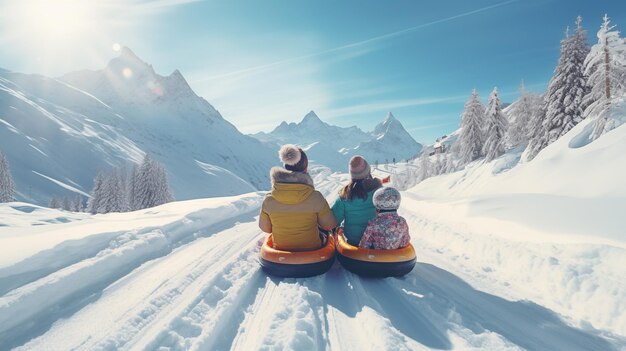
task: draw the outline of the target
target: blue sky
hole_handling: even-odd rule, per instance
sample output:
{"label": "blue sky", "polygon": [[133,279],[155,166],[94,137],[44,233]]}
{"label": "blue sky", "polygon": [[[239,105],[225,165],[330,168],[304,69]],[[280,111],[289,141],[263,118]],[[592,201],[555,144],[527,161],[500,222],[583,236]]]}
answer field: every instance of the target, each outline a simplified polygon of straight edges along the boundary
{"label": "blue sky", "polygon": [[370,131],[390,110],[419,142],[432,142],[436,137],[456,129],[464,102],[474,87],[485,101],[494,86],[499,87],[503,101],[514,101],[522,78],[529,90],[543,91],[557,62],[560,42],[566,25],[574,26],[576,15],[581,15],[591,43],[595,42],[595,34],[606,11],[620,30],[626,27],[626,3],[622,0],[525,0],[495,1],[491,0],[419,1],[302,1],[74,0],[57,0],[57,6],[50,7],[54,1],[42,0],[0,1],[0,67],[16,71],[57,76],[72,70],[102,68],[116,53],[111,49],[114,43],[128,46],[164,76],[179,68],[197,93],[204,97],[243,132],[269,131],[283,120],[298,121],[310,110],[315,110],[324,121],[341,126],[355,125]]}

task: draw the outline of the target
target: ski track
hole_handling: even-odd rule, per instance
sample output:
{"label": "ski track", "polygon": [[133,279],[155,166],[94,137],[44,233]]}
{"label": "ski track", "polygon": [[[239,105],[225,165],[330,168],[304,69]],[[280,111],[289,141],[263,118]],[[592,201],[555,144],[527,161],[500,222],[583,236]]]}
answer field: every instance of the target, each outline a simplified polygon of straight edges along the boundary
{"label": "ski track", "polygon": [[[348,350],[402,350],[451,349],[478,350],[487,349],[510,350],[617,350],[626,348],[626,339],[608,332],[591,328],[579,329],[556,313],[531,301],[511,299],[514,293],[495,294],[512,288],[508,283],[489,278],[488,271],[477,272],[453,258],[444,264],[446,257],[418,237],[413,238],[420,260],[434,263],[419,262],[411,273],[401,278],[371,279],[359,277],[343,269],[338,262],[324,275],[303,279],[269,277],[262,272],[258,264],[258,252],[263,238],[254,219],[244,216],[246,220],[240,223],[232,220],[207,228],[207,232],[184,242],[169,252],[148,259],[112,282],[105,281],[100,291],[83,296],[79,308],[66,315],[56,313],[50,328],[16,349],[21,350]],[[438,235],[453,230],[409,210],[412,226],[425,230],[419,235]],[[341,179],[331,173],[322,189],[328,197]],[[498,286],[494,289],[477,289],[462,279]],[[30,284],[51,284],[47,276]]]}

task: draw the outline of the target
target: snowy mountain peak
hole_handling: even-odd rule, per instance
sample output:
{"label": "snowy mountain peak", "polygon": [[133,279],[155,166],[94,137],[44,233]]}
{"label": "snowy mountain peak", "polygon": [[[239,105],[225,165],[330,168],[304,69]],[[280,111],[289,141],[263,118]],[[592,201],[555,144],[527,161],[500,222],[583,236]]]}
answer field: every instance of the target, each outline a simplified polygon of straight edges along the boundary
{"label": "snowy mountain peak", "polygon": [[385,118],[383,123],[389,123],[387,122],[397,121],[392,112],[388,112]]}
{"label": "snowy mountain peak", "polygon": [[[168,76],[162,76],[156,73],[152,66],[140,58],[129,48],[123,47],[118,57],[113,58],[103,70],[95,71],[80,71],[67,74],[59,79],[71,85],[98,97],[107,104],[130,104],[136,106],[152,107],[156,102],[161,105],[167,102],[175,103],[181,99],[199,99],[187,82],[180,71],[176,69]],[[214,109],[202,100],[200,104],[205,106],[210,110]]]}
{"label": "snowy mountain peak", "polygon": [[301,125],[308,127],[317,127],[324,126],[325,124],[316,114],[312,109],[309,113],[307,113],[303,119],[300,124]]}
{"label": "snowy mountain peak", "polygon": [[412,157],[420,151],[422,146],[409,135],[398,120],[390,112],[383,122],[377,126],[375,132],[367,133],[355,126],[348,128],[331,125],[321,120],[314,111],[309,111],[300,123],[291,123],[283,122],[270,133],[258,133],[253,135],[260,140],[277,144],[292,143],[303,145],[309,145],[307,152],[309,159],[316,163],[325,165],[335,170],[344,170],[351,156],[358,154],[372,160],[399,159],[406,159]]}
{"label": "snowy mountain peak", "polygon": [[133,77],[152,76],[156,74],[152,66],[141,59],[131,50],[123,46],[118,57],[112,59],[107,65],[107,69],[128,79]]}
{"label": "snowy mountain peak", "polygon": [[381,123],[376,126],[373,132],[374,136],[380,137],[388,133],[399,134],[403,134],[403,138],[405,136],[404,134],[408,135],[401,122],[395,118],[393,114],[389,112]]}

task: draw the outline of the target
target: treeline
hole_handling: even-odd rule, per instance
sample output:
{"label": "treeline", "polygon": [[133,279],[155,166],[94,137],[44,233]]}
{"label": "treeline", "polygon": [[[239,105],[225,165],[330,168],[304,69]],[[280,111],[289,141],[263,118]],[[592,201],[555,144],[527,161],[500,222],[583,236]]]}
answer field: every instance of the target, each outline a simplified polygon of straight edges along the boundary
{"label": "treeline", "polygon": [[[165,168],[147,154],[140,165],[134,165],[129,173],[123,168],[117,168],[107,172],[98,171],[86,207],[83,196],[77,194],[71,199],[65,196],[61,199],[53,195],[49,203],[49,207],[68,211],[79,212],[85,211],[92,213],[127,212],[157,206],[174,200],[168,182]],[[15,184],[12,178],[8,162],[4,154],[0,150],[0,203],[15,201]]]}
{"label": "treeline", "polygon": [[559,60],[548,86],[548,91],[541,95],[526,91],[522,85],[520,89],[520,98],[509,107],[507,119],[502,112],[496,89],[491,94],[487,108],[483,107],[475,90],[469,98],[462,114],[460,133],[457,146],[460,164],[466,164],[484,156],[487,162],[504,153],[505,148],[525,146],[524,159],[530,161],[543,149],[567,133],[575,126],[586,118],[594,119],[592,141],[616,127],[623,122],[612,113],[618,103],[622,103],[626,92],[626,43],[612,24],[606,14],[604,20],[597,34],[598,42],[590,48],[587,43],[586,31],[582,28],[582,17],[576,19],[576,28],[572,35],[568,29],[564,37],[561,41]]}
{"label": "treeline", "polygon": [[157,206],[174,200],[173,196],[168,183],[165,168],[159,163],[146,155],[141,165],[134,165],[130,173],[118,168],[107,173],[98,172],[95,178],[93,188],[87,204],[87,211],[91,213],[127,212]]}
{"label": "treeline", "polygon": [[458,138],[447,153],[430,156],[426,149],[415,159],[408,162],[408,171],[394,176],[399,187],[408,188],[432,176],[455,171],[476,160],[483,159],[488,162],[504,154],[507,149],[522,148],[522,159],[529,162],[543,149],[567,133],[584,119],[591,119],[593,130],[589,139],[594,140],[623,123],[626,119],[616,112],[626,108],[626,41],[611,23],[606,14],[597,35],[598,42],[590,48],[587,42],[587,35],[582,26],[582,17],[577,17],[575,31],[566,30],[565,37],[561,40],[559,60],[546,92],[542,94],[527,91],[522,83],[520,87],[520,96],[504,113],[497,87],[491,92],[486,106],[482,104],[478,92],[473,90],[463,108]]}

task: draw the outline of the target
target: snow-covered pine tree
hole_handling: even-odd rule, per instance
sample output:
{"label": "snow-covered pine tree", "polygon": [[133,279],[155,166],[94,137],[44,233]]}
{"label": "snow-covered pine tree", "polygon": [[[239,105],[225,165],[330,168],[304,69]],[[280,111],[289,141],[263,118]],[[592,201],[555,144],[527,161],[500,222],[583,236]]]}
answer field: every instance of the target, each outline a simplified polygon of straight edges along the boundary
{"label": "snow-covered pine tree", "polygon": [[586,38],[586,33],[581,26],[582,19],[579,15],[576,21],[577,28],[575,34],[567,37],[561,41],[561,51],[559,61],[549,85],[545,98],[546,102],[546,118],[547,142],[542,148],[552,143],[565,134],[583,119],[583,113],[584,109],[583,100],[588,93],[589,89],[587,82],[587,77],[584,72],[584,62],[589,50]]}
{"label": "snow-covered pine tree", "polygon": [[87,210],[89,212],[92,214],[101,213],[102,209],[101,205],[103,201],[102,200],[103,195],[105,178],[103,173],[100,171],[98,171],[94,180],[94,184],[92,189],[91,196],[88,201]]}
{"label": "snow-covered pine tree", "polygon": [[143,159],[142,165],[139,168],[135,182],[136,186],[135,193],[137,209],[147,208],[157,206],[172,201],[173,199],[167,180],[165,169],[157,162],[153,160],[147,155]]}
{"label": "snow-covered pine tree", "polygon": [[504,153],[505,149],[505,138],[508,125],[507,120],[502,111],[501,104],[498,94],[497,88],[494,88],[490,96],[488,104],[485,113],[485,121],[486,139],[483,150],[487,162],[491,161]]}
{"label": "snow-covered pine tree", "polygon": [[130,202],[129,204],[130,196],[129,198],[130,192],[130,183],[127,168],[123,166],[117,169],[118,179],[120,186],[120,212],[126,212],[130,211]]}
{"label": "snow-covered pine tree", "polygon": [[437,153],[435,157],[435,161],[432,168],[432,175],[435,176],[442,174],[445,166],[443,163],[443,161],[440,153]]}
{"label": "snow-covered pine tree", "polygon": [[454,157],[452,154],[448,153],[447,155],[446,153],[446,159],[444,171],[446,174],[454,172],[456,170],[454,162]]}
{"label": "snow-covered pine tree", "polygon": [[128,203],[129,211],[133,211],[139,209],[138,205],[137,194],[137,182],[139,169],[137,165],[138,164],[134,164],[131,171],[129,178],[127,179],[128,185]]}
{"label": "snow-covered pine tree", "polygon": [[117,173],[114,169],[104,177],[103,190],[101,194],[101,197],[99,209],[99,213],[121,212],[122,195],[122,191]]}
{"label": "snow-covered pine tree", "polygon": [[48,207],[54,209],[58,209],[61,207],[61,203],[60,202],[56,196],[53,196],[50,201]]}
{"label": "snow-covered pine tree", "polygon": [[461,122],[459,139],[458,144],[458,149],[460,154],[461,162],[466,164],[480,157],[484,142],[484,137],[482,127],[484,119],[484,107],[480,101],[478,93],[474,88],[470,97],[465,104],[463,112],[461,116]]}
{"label": "snow-covered pine tree", "polygon": [[71,210],[75,212],[82,212],[83,208],[82,201],[82,197],[80,194],[76,194],[76,195],[72,203],[72,207]]}
{"label": "snow-covered pine tree", "polygon": [[157,163],[158,171],[158,179],[159,189],[158,193],[157,202],[155,206],[167,203],[173,201],[174,199],[173,195],[168,183],[166,169],[162,165]]}
{"label": "snow-covered pine tree", "polygon": [[597,118],[592,138],[596,139],[604,133],[616,127],[618,123],[611,118],[611,111],[614,104],[613,100],[622,96],[626,90],[626,41],[619,36],[619,31],[615,30],[615,26],[611,25],[609,17],[605,14],[601,27],[597,34],[598,42],[591,49],[585,60],[585,72],[588,76],[588,82],[591,88],[585,99],[585,106],[584,117]]}
{"label": "snow-covered pine tree", "polygon": [[528,137],[529,143],[522,157],[524,160],[529,161],[533,159],[547,144],[548,134],[545,121],[546,117],[546,105],[545,101],[539,105],[537,110],[532,114],[529,126],[529,132]]}
{"label": "snow-covered pine tree", "polygon": [[0,150],[0,203],[10,202],[15,201],[15,185],[12,178],[8,162],[4,154]]}
{"label": "snow-covered pine tree", "polygon": [[529,92],[525,89],[524,83],[522,82],[519,89],[520,93],[520,96],[507,110],[508,119],[510,122],[509,128],[507,132],[507,138],[508,144],[512,147],[528,143],[531,132],[532,124],[532,118],[540,107],[543,102],[541,95],[535,93]]}
{"label": "snow-covered pine tree", "polygon": [[70,202],[67,196],[68,195],[65,195],[62,201],[61,205],[61,209],[66,211],[70,211],[71,209]]}
{"label": "snow-covered pine tree", "polygon": [[418,181],[420,182],[430,177],[431,175],[431,165],[430,163],[428,151],[424,148],[420,157],[419,166]]}

